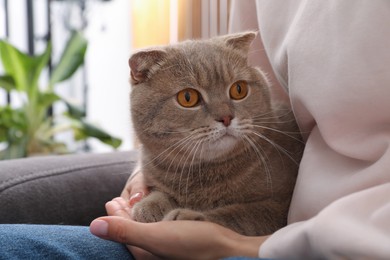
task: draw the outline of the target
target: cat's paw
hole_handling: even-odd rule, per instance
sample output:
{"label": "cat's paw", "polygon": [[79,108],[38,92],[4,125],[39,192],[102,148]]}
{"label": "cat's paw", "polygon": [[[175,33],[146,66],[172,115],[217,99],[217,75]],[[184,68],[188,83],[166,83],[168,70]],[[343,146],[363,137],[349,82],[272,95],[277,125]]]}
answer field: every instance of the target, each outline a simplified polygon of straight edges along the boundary
{"label": "cat's paw", "polygon": [[204,221],[206,220],[206,216],[201,212],[188,209],[179,208],[177,209],[171,210],[168,214],[164,216],[163,220],[171,220],[169,221],[176,220],[187,220]]}
{"label": "cat's paw", "polygon": [[161,209],[158,204],[159,203],[153,202],[143,203],[143,201],[142,201],[135,204],[132,209],[132,217],[135,221],[140,222],[147,223],[156,222],[162,220],[162,219],[164,215]]}
{"label": "cat's paw", "polygon": [[161,221],[166,213],[176,206],[169,199],[164,193],[158,192],[153,192],[139,202],[134,205],[132,209],[132,218],[136,221],[146,223]]}

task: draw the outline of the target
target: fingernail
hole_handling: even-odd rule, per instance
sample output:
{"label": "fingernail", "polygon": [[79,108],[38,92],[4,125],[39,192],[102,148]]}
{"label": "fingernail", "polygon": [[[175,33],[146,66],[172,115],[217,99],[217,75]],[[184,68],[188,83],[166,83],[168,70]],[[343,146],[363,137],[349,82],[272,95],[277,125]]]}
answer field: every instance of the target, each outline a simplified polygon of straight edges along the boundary
{"label": "fingernail", "polygon": [[131,207],[135,206],[133,205],[140,201],[143,197],[144,194],[141,192],[139,192],[134,194],[130,197],[129,202],[130,207]]}
{"label": "fingernail", "polygon": [[108,224],[106,221],[100,220],[95,220],[91,223],[90,228],[91,233],[95,235],[100,237],[102,236],[104,237],[108,235]]}

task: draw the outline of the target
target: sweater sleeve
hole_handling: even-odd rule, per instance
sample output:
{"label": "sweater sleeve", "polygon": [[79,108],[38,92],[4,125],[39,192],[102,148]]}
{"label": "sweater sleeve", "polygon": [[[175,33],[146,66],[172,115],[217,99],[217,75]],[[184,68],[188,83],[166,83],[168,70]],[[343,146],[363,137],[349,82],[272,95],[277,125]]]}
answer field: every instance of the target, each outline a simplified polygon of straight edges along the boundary
{"label": "sweater sleeve", "polygon": [[381,185],[362,191],[351,194],[334,202],[321,211],[318,215],[308,220],[292,224],[280,230],[273,235],[260,247],[259,254],[260,257],[271,257],[286,259],[294,258],[305,259],[389,259],[390,253],[390,227],[389,223],[390,215],[390,183],[386,183]]}
{"label": "sweater sleeve", "polygon": [[255,0],[247,11],[255,14],[246,13],[246,17],[256,17],[263,47],[278,81],[288,90],[290,102],[306,142],[305,152],[302,159],[289,213],[288,225],[271,236],[259,249],[259,257],[303,259],[390,259],[390,113],[390,72],[390,53],[387,48],[390,44],[390,10],[388,1],[345,0],[311,1],[300,0],[280,1]]}

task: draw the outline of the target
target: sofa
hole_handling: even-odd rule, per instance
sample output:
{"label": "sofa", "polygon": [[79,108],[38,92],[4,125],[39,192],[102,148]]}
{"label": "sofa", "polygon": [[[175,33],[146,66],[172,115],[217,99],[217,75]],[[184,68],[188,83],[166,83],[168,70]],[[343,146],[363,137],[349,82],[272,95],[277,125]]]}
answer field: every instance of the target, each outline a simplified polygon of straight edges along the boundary
{"label": "sofa", "polygon": [[0,223],[60,224],[67,225],[89,225],[91,221],[97,217],[106,215],[104,204],[115,197],[119,196],[136,162],[137,155],[135,151],[116,152],[101,154],[81,154],[46,156],[0,161]]}

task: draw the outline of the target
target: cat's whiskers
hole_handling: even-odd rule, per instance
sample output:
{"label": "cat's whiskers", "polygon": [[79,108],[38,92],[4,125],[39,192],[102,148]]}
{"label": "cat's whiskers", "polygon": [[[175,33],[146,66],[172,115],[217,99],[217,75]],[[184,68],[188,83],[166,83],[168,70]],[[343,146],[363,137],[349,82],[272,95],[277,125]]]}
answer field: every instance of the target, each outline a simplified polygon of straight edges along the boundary
{"label": "cat's whiskers", "polygon": [[[201,189],[202,191],[203,189],[203,184],[202,179],[203,181],[202,171],[202,167],[201,169],[202,163],[197,164],[199,165],[198,170],[199,181]],[[202,155],[204,144],[205,143],[201,143],[201,148],[199,156],[199,158],[203,158]]]}
{"label": "cat's whiskers", "polygon": [[[179,154],[183,156],[183,153],[180,152],[187,148],[187,145],[189,141],[190,140],[194,137],[190,135],[183,139],[179,146],[177,147],[166,156],[165,159],[167,159],[170,155],[176,148],[181,147],[180,149],[171,160],[169,165],[165,173],[165,183],[167,182],[166,180],[168,176],[169,173],[170,175],[170,169],[173,163],[174,164],[176,161],[176,159]],[[177,163],[173,179],[176,179],[176,175],[178,168],[179,165]],[[172,189],[174,188],[173,184],[177,182],[173,181],[172,184]],[[181,159],[180,160],[181,162]]]}
{"label": "cat's whiskers", "polygon": [[[165,162],[175,150],[180,149],[176,154],[174,158],[171,161],[166,172],[165,177],[164,176],[165,182],[168,175],[170,167],[174,162],[176,158],[186,146],[188,141],[192,139],[194,134],[190,134],[179,140],[172,145],[170,146],[158,155],[156,156],[148,162],[144,164],[141,168],[141,170],[152,163],[158,160],[160,160],[154,165],[156,166],[160,165],[160,164]],[[178,131],[178,133],[190,132],[192,131],[193,133],[193,130],[189,130],[187,131]],[[160,159],[162,156],[166,156],[164,158]]]}
{"label": "cat's whiskers", "polygon": [[148,164],[153,162],[158,159],[165,153],[169,151],[170,149],[175,148],[161,161],[163,161],[168,158],[170,154],[174,152],[176,148],[177,148],[190,139],[196,134],[196,131],[189,129],[190,130],[172,131],[162,131],[159,133],[179,134],[183,134],[190,133],[192,134],[188,135],[181,139],[176,142],[172,145],[167,148],[153,159],[148,163]]}
{"label": "cat's whiskers", "polygon": [[182,145],[182,143],[186,141],[186,139],[191,137],[192,136],[188,136],[182,139],[181,139],[172,145],[167,148],[163,151],[148,162],[142,166],[144,167],[156,161],[157,160],[167,152],[171,149],[173,149],[169,154],[165,156],[165,158],[155,165],[158,165],[164,161],[176,148]]}
{"label": "cat's whiskers", "polygon": [[[200,141],[197,141],[195,145],[191,146],[191,150],[188,150],[188,153],[182,167],[179,180],[179,190],[178,195],[179,193],[179,200],[181,196],[181,194],[182,180],[184,172],[185,167],[186,169],[185,164],[188,168],[189,169],[186,177],[186,189],[185,191],[186,201],[187,199],[188,181],[190,177],[189,175],[191,171],[191,164],[189,165],[188,166],[187,162],[191,155],[195,156],[194,155],[193,151],[196,149],[197,145]],[[179,163],[180,165],[181,163],[181,161],[184,156],[183,155]],[[186,206],[186,203],[185,204]]]}
{"label": "cat's whiskers", "polygon": [[[293,135],[294,134],[300,134],[300,132],[290,132],[279,130],[274,128],[261,125],[257,124],[253,124],[253,127],[258,128],[259,128],[276,132],[291,138],[298,142],[303,144],[304,143],[300,138]],[[257,123],[256,121],[255,123]]]}
{"label": "cat's whiskers", "polygon": [[[182,161],[186,154],[181,152],[185,149],[186,149],[188,154],[187,156],[191,155],[192,151],[189,151],[188,147],[194,147],[189,143],[196,142],[197,144],[197,134],[199,134],[199,132],[203,132],[205,130],[202,128],[197,128],[199,129],[191,130],[191,134],[186,137],[187,138],[182,139],[182,141],[178,146],[181,146],[180,150],[176,153],[176,155],[172,158],[167,170],[166,171],[165,179],[166,179],[172,164],[176,164],[176,168],[175,170],[173,179],[175,179],[179,169],[179,166],[182,165]],[[173,184],[177,182],[176,181],[172,182],[172,189],[174,189]],[[180,153],[181,156],[179,161],[177,158]],[[165,158],[166,159],[170,154]],[[176,148],[174,149],[178,148],[177,146]],[[171,153],[173,152],[172,150]]]}
{"label": "cat's whiskers", "polygon": [[[288,113],[287,113],[283,115],[268,115],[271,113],[266,113],[261,115],[255,116],[251,119],[256,120],[268,120],[272,122],[288,122],[295,121],[295,119],[288,116]],[[287,120],[280,120],[284,117],[289,117],[289,119]]]}
{"label": "cat's whiskers", "polygon": [[[194,134],[192,134],[184,138],[183,138],[181,142],[175,149],[181,146],[180,150],[176,153],[176,155],[172,158],[170,163],[166,171],[165,178],[165,182],[170,170],[172,164],[176,164],[176,167],[173,179],[176,179],[177,172],[179,167],[182,160],[185,155],[186,154],[181,152],[185,149],[186,149],[188,153],[188,143],[193,141],[194,139]],[[176,159],[179,154],[181,155],[181,157],[178,163]],[[169,158],[167,157],[174,151],[170,151],[172,152],[166,156],[165,159]],[[173,187],[174,189],[173,184],[177,182],[175,182],[176,181],[172,182],[172,189]]]}
{"label": "cat's whiskers", "polygon": [[[284,148],[280,145],[270,139],[264,135],[258,132],[254,131],[252,131],[253,134],[268,142],[270,144],[277,150],[280,156],[281,156],[280,152],[282,152],[288,157],[297,165],[299,165],[300,164],[296,161],[288,150]],[[296,139],[298,141],[300,141],[302,140]],[[296,138],[292,137],[293,138],[295,139]]]}
{"label": "cat's whiskers", "polygon": [[[261,154],[260,149],[267,158],[268,161],[270,161],[263,149],[261,145],[256,142],[257,141],[249,136],[253,135],[256,136],[267,142],[273,146],[281,157],[281,152],[291,159],[294,163],[298,165],[298,164],[289,151],[266,136],[266,135],[255,130],[257,128],[274,131],[292,138],[297,141],[302,143],[302,141],[296,137],[289,134],[283,131],[269,127],[261,125],[257,125],[250,122],[253,120],[241,120],[241,124],[237,128],[243,136],[243,137],[250,145],[253,148],[257,155],[264,165],[267,165],[266,160]],[[269,176],[268,180],[270,180],[272,185],[271,175],[270,171],[267,166],[266,170],[267,176]],[[298,134],[297,132],[292,134]]]}
{"label": "cat's whiskers", "polygon": [[[199,141],[195,144],[194,149],[191,150],[192,156],[192,160],[189,166],[189,172],[187,178],[185,194],[186,196],[185,203],[185,207],[187,207],[188,194],[188,190],[189,182],[190,179],[194,173],[193,164],[194,166],[194,160],[196,155],[199,148],[202,144],[202,143],[203,142]],[[197,177],[200,178],[200,176]]]}
{"label": "cat's whiskers", "polygon": [[[210,141],[216,138],[212,136],[219,131],[217,128],[209,127],[201,127],[197,129],[192,131],[190,135],[183,139],[181,141],[173,150],[180,149],[173,158],[172,158],[165,175],[165,180],[166,182],[167,175],[172,165],[176,165],[173,178],[175,180],[179,172],[180,167],[182,165],[178,182],[175,181],[172,183],[178,183],[179,194],[182,194],[181,188],[183,187],[184,169],[188,168],[188,172],[186,178],[185,193],[187,197],[188,193],[188,186],[189,180],[192,174],[194,174],[194,166],[197,158],[203,158],[202,155],[204,151],[204,145],[210,145]],[[202,178],[201,162],[199,165],[199,174],[198,178],[202,189],[203,189]],[[171,151],[164,159],[168,158],[173,151]],[[186,149],[186,152],[181,153]],[[184,167],[185,164],[188,167]],[[174,189],[173,185],[171,189]]]}
{"label": "cat's whiskers", "polygon": [[[296,121],[294,117],[289,115],[293,113],[291,109],[284,109],[280,108],[282,109],[278,109],[278,111],[286,111],[285,113],[276,115],[275,112],[271,111],[268,112],[263,114],[252,117],[252,118],[256,124],[282,124],[291,123]],[[306,133],[301,131],[297,132],[290,132],[284,131],[285,133],[294,134],[301,134]],[[272,114],[270,113],[274,114],[274,115],[275,116],[264,117],[267,115]],[[284,116],[290,118],[287,120],[283,120]],[[264,121],[267,120],[269,121]]]}
{"label": "cat's whiskers", "polygon": [[201,127],[196,130],[198,130],[196,134],[197,134],[194,138],[195,141],[197,141],[199,140],[205,143],[215,139],[215,136],[212,136],[220,131],[218,128],[212,127]]}
{"label": "cat's whiskers", "polygon": [[[253,150],[260,161],[261,161],[264,168],[267,184],[268,185],[272,193],[273,192],[272,177],[271,172],[268,166],[267,161],[268,160],[269,162],[269,159],[267,155],[261,147],[256,141],[251,139],[249,135],[244,135],[242,136],[243,140],[246,140],[249,145]],[[263,156],[262,157],[262,152],[265,155]]]}
{"label": "cat's whiskers", "polygon": [[[253,117],[253,119],[259,119],[257,118],[266,119],[278,119],[282,117],[286,116],[291,113],[292,113],[291,110],[287,109],[279,109],[279,111],[285,110],[287,112],[284,114],[280,115],[276,115],[274,110],[270,110],[264,113]],[[266,117],[264,117],[269,115],[273,115],[272,116]]]}
{"label": "cat's whiskers", "polygon": [[284,165],[284,162],[282,158],[281,151],[282,150],[285,154],[291,158],[290,155],[287,150],[282,147],[264,135],[260,133],[253,131],[252,130],[252,134],[253,134],[259,137],[267,142],[273,146],[277,152],[280,158]]}
{"label": "cat's whiskers", "polygon": [[[256,123],[261,124],[284,124],[288,123],[295,122],[295,119],[292,119],[284,121],[272,121],[274,120],[266,121],[261,121],[261,119],[259,120],[255,120]],[[267,118],[262,119],[265,120],[267,120]],[[292,133],[294,132],[290,132],[288,133]],[[299,132],[295,132],[293,133],[297,133]],[[271,119],[273,118],[268,118]]]}

